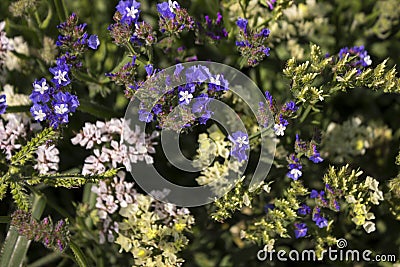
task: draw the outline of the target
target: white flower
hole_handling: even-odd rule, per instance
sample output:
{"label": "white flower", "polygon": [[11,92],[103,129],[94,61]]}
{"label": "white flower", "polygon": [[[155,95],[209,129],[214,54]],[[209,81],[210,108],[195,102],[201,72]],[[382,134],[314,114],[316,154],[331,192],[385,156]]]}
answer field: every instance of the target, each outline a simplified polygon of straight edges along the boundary
{"label": "white flower", "polygon": [[364,61],[368,66],[372,64],[372,61],[369,55],[368,55],[362,59],[364,60]]}
{"label": "white flower", "polygon": [[250,206],[251,204],[251,202],[247,193],[246,192],[243,196],[243,204],[246,206]]}
{"label": "white flower", "polygon": [[193,97],[193,95],[187,91],[183,91],[179,92],[180,97],[179,100],[180,102],[184,102],[187,106],[190,102],[190,101]]}
{"label": "white flower", "polygon": [[176,9],[180,7],[178,3],[175,1],[172,2],[172,0],[168,0],[169,8],[171,11],[172,13],[174,8],[175,9]]}
{"label": "white flower", "polygon": [[59,156],[59,152],[57,148],[53,145],[47,147],[46,145],[41,145],[43,146],[39,146],[36,152],[37,158],[37,163],[38,164],[34,165],[34,169],[38,170],[40,174],[54,173],[54,172],[58,170]]}
{"label": "white flower", "polygon": [[133,18],[131,19],[135,19],[138,12],[137,8],[136,10],[135,7],[132,6],[131,8],[127,7],[126,8],[127,16]]}
{"label": "white flower", "polygon": [[376,230],[375,223],[371,222],[372,221],[368,221],[364,223],[363,226],[363,227],[367,233],[370,233],[375,231]]}
{"label": "white flower", "polygon": [[221,85],[220,76],[222,75],[218,74],[217,73],[216,77],[210,77],[210,83],[214,84],[215,85],[219,86]]}
{"label": "white flower", "polygon": [[56,105],[54,106],[55,112],[56,113],[61,115],[67,112],[68,112],[67,104],[59,104],[61,105]]}
{"label": "white flower", "polygon": [[302,172],[298,169],[292,169],[291,171],[290,169],[290,174],[292,174],[294,179],[297,180],[300,176],[301,178]]}
{"label": "white flower", "polygon": [[247,145],[249,144],[249,140],[247,140],[247,136],[243,136],[241,137],[239,136],[235,141],[235,143],[239,145],[239,147],[242,147],[243,145]]}
{"label": "white flower", "polygon": [[286,130],[286,126],[285,126],[282,124],[275,124],[274,127],[275,134],[278,136],[284,136],[284,131]]}
{"label": "white flower", "polygon": [[34,111],[34,118],[37,122],[37,120],[42,121],[43,121],[46,116],[46,114],[41,110],[37,111]]}
{"label": "white flower", "polygon": [[64,77],[68,74],[67,73],[66,71],[58,70],[55,75],[54,78],[56,81],[57,79],[58,84],[62,84],[60,83],[65,82],[68,80]]}
{"label": "white flower", "polygon": [[43,93],[49,89],[49,87],[47,85],[46,81],[44,81],[40,84],[35,83],[34,88],[34,90],[40,92],[40,94],[45,94]]}

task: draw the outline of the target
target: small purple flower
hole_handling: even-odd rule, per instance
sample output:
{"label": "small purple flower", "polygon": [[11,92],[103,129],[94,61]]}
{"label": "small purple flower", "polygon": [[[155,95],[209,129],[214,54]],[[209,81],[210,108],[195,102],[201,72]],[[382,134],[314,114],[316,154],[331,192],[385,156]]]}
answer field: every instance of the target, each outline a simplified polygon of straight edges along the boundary
{"label": "small purple flower", "polygon": [[333,205],[336,211],[339,211],[340,210],[340,206],[337,200],[334,200],[333,203]]}
{"label": "small purple flower", "polygon": [[239,28],[245,32],[246,32],[247,28],[248,22],[246,19],[242,18],[239,17],[236,23]]}
{"label": "small purple flower", "polygon": [[233,144],[231,150],[231,155],[237,159],[241,162],[245,160],[247,160],[246,150],[250,148],[248,136],[247,134],[241,131],[233,132],[231,137],[229,134],[228,138]]}
{"label": "small purple flower", "polygon": [[311,208],[307,205],[303,203],[297,211],[298,214],[302,215],[306,215],[311,213]]}
{"label": "small purple flower", "polygon": [[43,121],[47,116],[48,111],[48,107],[47,106],[43,106],[38,104],[34,104],[30,109],[30,111],[34,119],[34,120],[39,121]]}
{"label": "small purple flower", "polygon": [[174,76],[178,76],[182,71],[184,68],[182,65],[183,64],[177,64],[175,67]]}
{"label": "small purple flower", "polygon": [[270,30],[267,28],[263,28],[257,35],[256,33],[256,37],[268,37],[270,33]]}
{"label": "small purple flower", "polygon": [[306,224],[304,223],[296,223],[294,224],[295,228],[295,236],[296,238],[300,238],[306,236],[307,232],[308,229]]}
{"label": "small purple flower", "polygon": [[211,77],[211,74],[209,70],[206,66],[199,65],[197,66],[192,66],[187,69],[185,73],[186,77],[186,81],[187,83],[198,82],[203,82],[207,80],[207,79]]}
{"label": "small purple flower", "polygon": [[273,109],[273,99],[272,95],[268,92],[270,91],[266,91],[265,94],[267,100],[269,105],[270,109]]}
{"label": "small purple flower", "polygon": [[57,88],[68,85],[70,83],[70,79],[68,75],[69,70],[69,66],[66,63],[65,58],[61,58],[57,60],[57,66],[48,69],[54,75],[52,80],[51,81],[55,84]]}
{"label": "small purple flower", "polygon": [[145,69],[148,76],[150,76],[154,73],[153,72],[154,69],[152,64],[149,64],[145,66]]}
{"label": "small purple flower", "polygon": [[309,161],[310,160],[315,163],[319,163],[323,161],[323,158],[321,157],[319,152],[317,151],[316,147],[317,146],[313,144],[312,146],[313,150],[313,154],[309,157]]}
{"label": "small purple flower", "polygon": [[320,213],[315,213],[312,218],[313,220],[319,228],[323,228],[328,226],[328,220],[320,215]]}
{"label": "small purple flower", "polygon": [[149,123],[150,122],[153,120],[153,115],[149,112],[143,109],[140,109],[139,112],[139,120],[145,122]]}
{"label": "small purple flower", "polygon": [[140,12],[139,7],[140,9],[140,3],[135,1],[136,0],[121,0],[116,7],[117,11],[122,15],[121,19],[121,23],[125,23],[129,25],[133,24],[132,23],[136,24],[138,20]]}
{"label": "small purple flower", "polygon": [[285,112],[286,111],[296,112],[299,108],[296,105],[294,101],[290,101],[286,103],[285,103],[283,107],[282,106],[282,110]]}
{"label": "small purple flower", "polygon": [[272,5],[277,1],[275,0],[266,0],[267,5],[269,6],[270,10],[273,10],[274,6]]}
{"label": "small purple flower", "polygon": [[173,19],[175,18],[175,14],[173,10],[173,6],[171,5],[167,2],[163,2],[159,4],[157,4],[157,10],[161,17],[168,19]]}
{"label": "small purple flower", "polygon": [[325,193],[325,192],[321,190],[319,193],[317,190],[313,189],[310,194],[310,198],[314,198],[323,197]]}
{"label": "small purple flower", "polygon": [[6,96],[7,95],[3,94],[1,95],[0,96],[0,114],[4,114],[6,111],[7,105],[6,100]]}
{"label": "small purple flower", "polygon": [[88,47],[94,50],[98,50],[97,49],[100,44],[100,42],[97,35],[91,35],[88,39]]}
{"label": "small purple flower", "polygon": [[152,112],[156,115],[162,112],[162,106],[161,104],[157,104],[153,107]]}

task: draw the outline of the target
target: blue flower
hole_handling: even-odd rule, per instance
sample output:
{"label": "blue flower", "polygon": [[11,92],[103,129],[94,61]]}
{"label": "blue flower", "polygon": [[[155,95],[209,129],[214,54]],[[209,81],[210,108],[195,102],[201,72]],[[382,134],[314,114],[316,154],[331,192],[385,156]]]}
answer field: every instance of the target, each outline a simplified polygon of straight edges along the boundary
{"label": "blue flower", "polygon": [[270,48],[269,47],[265,47],[265,50],[264,48],[263,53],[267,56],[271,55],[270,54],[269,51],[270,53]]}
{"label": "blue flower", "polygon": [[310,198],[314,198],[323,197],[323,196],[325,193],[325,192],[321,190],[319,193],[317,190],[313,189],[310,194]]}
{"label": "blue flower", "polygon": [[48,106],[46,105],[34,104],[30,109],[30,111],[34,119],[34,120],[38,121],[42,121],[47,118],[49,111]]}
{"label": "blue flower", "polygon": [[321,214],[317,213],[313,215],[313,220],[319,228],[323,228],[328,226],[328,220],[320,215]]}
{"label": "blue flower", "polygon": [[153,114],[152,114],[149,112],[143,109],[140,109],[139,112],[139,119],[140,121],[147,122],[147,123],[152,121],[153,119]]}
{"label": "blue flower", "polygon": [[173,11],[172,5],[171,7],[168,2],[163,2],[159,4],[157,4],[157,10],[162,17],[164,18],[171,19],[175,18],[175,13]]}
{"label": "blue flower", "polygon": [[88,47],[94,50],[96,50],[100,44],[100,42],[97,35],[91,35],[89,38],[87,44],[88,42]]}
{"label": "blue flower", "polygon": [[50,68],[49,69],[49,70],[54,76],[52,80],[51,81],[55,84],[57,88],[68,85],[70,83],[70,79],[68,75],[69,70],[69,66],[66,63],[65,58],[61,58],[57,60],[57,66]]}
{"label": "blue flower", "polygon": [[256,33],[256,37],[268,37],[270,33],[270,30],[267,28],[263,28],[257,35]]}
{"label": "blue flower", "polygon": [[273,109],[273,99],[272,95],[268,92],[270,91],[266,91],[265,94],[267,100],[269,105],[270,109]]}
{"label": "blue flower", "polygon": [[295,228],[295,236],[296,238],[300,238],[306,236],[307,232],[308,229],[306,224],[304,223],[296,223],[294,224]]}
{"label": "blue flower", "polygon": [[239,17],[236,23],[238,27],[244,31],[245,33],[247,29],[248,21],[246,19],[242,18]]}
{"label": "blue flower", "polygon": [[192,112],[195,113],[203,113],[207,111],[207,107],[208,103],[212,100],[205,94],[202,94],[197,97],[198,98],[193,99],[195,100],[192,106]]}
{"label": "blue flower", "polygon": [[294,101],[290,101],[286,103],[285,103],[283,107],[282,108],[282,109],[284,112],[290,110],[288,111],[295,112],[299,109],[296,105]]}
{"label": "blue flower", "polygon": [[333,205],[336,211],[339,211],[340,210],[340,206],[337,200],[334,200],[333,203]]}
{"label": "blue flower", "polygon": [[320,154],[317,150],[315,145],[313,144],[312,146],[313,150],[313,154],[309,157],[309,161],[310,160],[315,163],[319,163],[323,161],[323,159],[320,155]]}
{"label": "blue flower", "polygon": [[154,73],[153,72],[154,69],[152,64],[149,64],[145,66],[145,69],[148,76],[150,76]]}
{"label": "blue flower", "polygon": [[307,205],[303,203],[297,211],[298,214],[302,215],[306,215],[311,213],[311,208]]}
{"label": "blue flower", "polygon": [[184,68],[182,65],[183,64],[177,64],[175,67],[174,76],[178,76],[182,71]]}
{"label": "blue flower", "polygon": [[50,99],[50,95],[52,94],[53,88],[50,87],[45,78],[40,79],[42,80],[35,80],[33,84],[33,90],[30,96],[30,100],[31,99],[33,103],[38,103],[40,102],[45,103],[49,101]]}
{"label": "blue flower", "polygon": [[186,81],[187,83],[198,82],[202,83],[211,77],[211,74],[209,70],[206,66],[199,65],[197,66],[192,66],[187,69],[185,73],[186,77]]}
{"label": "blue flower", "polygon": [[140,7],[140,3],[135,1],[136,0],[121,0],[116,7],[117,11],[122,15],[121,19],[121,23],[125,23],[129,25],[133,24],[132,23],[136,24],[138,20],[140,11],[139,9]]}
{"label": "blue flower", "polygon": [[231,155],[234,157],[240,162],[247,160],[246,150],[250,148],[248,136],[247,134],[241,131],[237,131],[228,136],[228,138],[233,144],[231,150]]}
{"label": "blue flower", "polygon": [[4,114],[6,110],[7,106],[6,100],[6,96],[7,95],[3,94],[1,95],[0,96],[0,114]]}
{"label": "blue flower", "polygon": [[157,104],[153,107],[152,112],[156,115],[162,112],[162,106],[161,104]]}
{"label": "blue flower", "polygon": [[193,97],[192,93],[188,90],[181,90],[183,91],[179,91],[179,104],[181,104],[188,105]]}

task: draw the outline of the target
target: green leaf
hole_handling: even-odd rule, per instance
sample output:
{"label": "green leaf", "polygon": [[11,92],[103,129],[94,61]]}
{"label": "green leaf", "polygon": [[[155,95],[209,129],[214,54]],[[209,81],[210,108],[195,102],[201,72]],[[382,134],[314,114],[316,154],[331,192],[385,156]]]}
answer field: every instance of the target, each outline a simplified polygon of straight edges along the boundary
{"label": "green leaf", "polygon": [[75,257],[76,261],[80,267],[85,267],[89,266],[86,260],[86,258],[81,249],[72,241],[70,243],[70,247],[73,252],[73,253]]}

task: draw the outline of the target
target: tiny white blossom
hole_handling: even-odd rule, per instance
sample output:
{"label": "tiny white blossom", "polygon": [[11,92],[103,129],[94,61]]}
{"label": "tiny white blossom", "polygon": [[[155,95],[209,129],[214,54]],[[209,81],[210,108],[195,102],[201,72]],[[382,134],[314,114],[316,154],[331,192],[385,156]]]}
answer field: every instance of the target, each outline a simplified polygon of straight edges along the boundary
{"label": "tiny white blossom", "polygon": [[43,121],[46,116],[46,114],[41,110],[37,111],[34,111],[34,118],[37,122],[37,120],[42,121]]}
{"label": "tiny white blossom", "polygon": [[369,55],[363,58],[364,61],[368,66],[372,64],[372,61]]}
{"label": "tiny white blossom", "polygon": [[58,84],[62,84],[60,83],[65,82],[68,80],[64,77],[68,74],[66,73],[68,72],[59,70],[56,73],[56,75],[54,77],[55,80],[57,80]]}
{"label": "tiny white blossom", "polygon": [[34,86],[34,90],[40,92],[40,94],[45,94],[43,93],[49,89],[49,87],[47,85],[46,81],[43,81],[41,84],[37,84],[37,82]]}
{"label": "tiny white blossom", "polygon": [[284,131],[286,130],[286,126],[285,126],[282,124],[275,124],[274,127],[275,134],[278,136],[284,136]]}
{"label": "tiny white blossom", "polygon": [[126,8],[127,16],[133,18],[131,19],[135,19],[138,12],[137,8],[136,10],[135,7],[132,6],[131,8],[127,7]]}
{"label": "tiny white blossom", "polygon": [[62,104],[54,106],[55,112],[56,113],[61,115],[67,112],[68,112],[67,104]]}
{"label": "tiny white blossom", "polygon": [[376,230],[375,223],[371,222],[372,221],[368,221],[364,223],[363,226],[363,227],[367,233],[370,233],[375,231]]}
{"label": "tiny white blossom", "polygon": [[187,91],[182,91],[178,94],[180,95],[179,101],[181,102],[185,102],[186,105],[190,103],[190,101],[193,97],[193,95]]}
{"label": "tiny white blossom", "polygon": [[243,137],[238,137],[235,141],[238,145],[239,143],[239,147],[242,147],[244,145],[248,145],[249,143],[249,139],[248,141],[247,136],[241,136]]}
{"label": "tiny white blossom", "polygon": [[301,178],[302,172],[300,170],[296,169],[292,169],[291,171],[290,169],[290,174],[292,174],[294,179],[297,180],[300,176]]}

